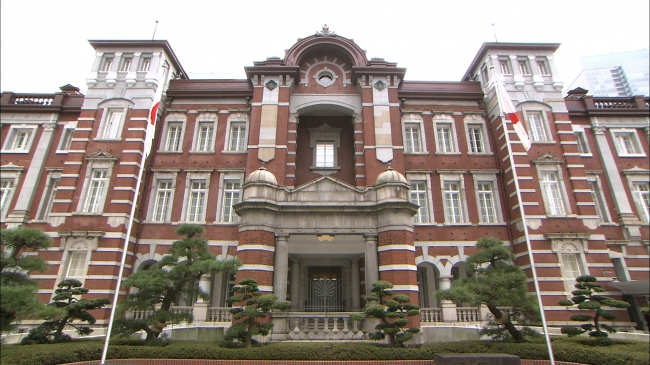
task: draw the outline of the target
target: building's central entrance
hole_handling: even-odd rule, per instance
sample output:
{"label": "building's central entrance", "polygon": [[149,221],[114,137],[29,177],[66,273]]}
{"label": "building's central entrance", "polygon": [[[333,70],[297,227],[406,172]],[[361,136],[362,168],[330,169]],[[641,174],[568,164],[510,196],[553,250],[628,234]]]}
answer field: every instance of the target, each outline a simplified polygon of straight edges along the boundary
{"label": "building's central entrance", "polygon": [[345,304],[342,293],[341,267],[310,267],[308,271],[308,295],[305,308],[306,312],[334,312],[345,311]]}

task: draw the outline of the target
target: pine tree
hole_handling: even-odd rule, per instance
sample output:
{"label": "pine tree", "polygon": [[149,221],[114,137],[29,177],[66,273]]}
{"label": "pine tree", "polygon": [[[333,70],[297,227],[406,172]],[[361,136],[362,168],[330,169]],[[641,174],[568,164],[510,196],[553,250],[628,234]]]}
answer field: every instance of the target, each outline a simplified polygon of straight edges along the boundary
{"label": "pine tree", "polygon": [[576,336],[589,331],[589,336],[596,338],[599,343],[603,345],[609,345],[613,342],[608,338],[608,333],[615,333],[616,329],[608,325],[600,323],[600,318],[610,321],[616,320],[618,317],[603,308],[604,305],[616,308],[625,308],[629,307],[629,303],[598,294],[605,291],[597,282],[595,277],[587,275],[583,275],[576,278],[575,290],[572,291],[574,298],[561,300],[557,304],[569,307],[576,305],[578,309],[595,311],[593,315],[574,315],[569,318],[573,321],[584,322],[588,321],[593,323],[587,323],[583,324],[579,327],[565,326],[561,328],[562,333],[566,334],[570,337]]}
{"label": "pine tree", "polygon": [[514,312],[520,312],[529,319],[536,319],[540,315],[534,297],[528,294],[526,286],[527,278],[523,271],[513,263],[514,256],[509,248],[505,247],[500,239],[488,237],[482,237],[477,242],[476,247],[479,251],[469,256],[467,260],[468,277],[454,282],[450,290],[440,291],[437,295],[442,299],[473,303],[472,306],[485,305],[493,316],[495,321],[504,327],[515,342],[527,342],[522,332],[517,329],[508,313],[499,309],[500,306],[514,307]]}
{"label": "pine tree", "polygon": [[239,303],[240,307],[235,307],[231,309],[234,319],[239,322],[232,325],[226,332],[225,339],[228,341],[238,340],[246,348],[251,347],[254,341],[252,337],[259,334],[264,336],[268,335],[274,324],[264,321],[270,311],[276,309],[284,311],[290,308],[291,302],[287,301],[277,302],[277,296],[270,294],[261,295],[256,280],[251,278],[247,278],[240,281],[239,285],[233,287],[233,290],[236,294],[228,299],[231,304],[235,303]]}
{"label": "pine tree", "polygon": [[126,287],[132,288],[132,292],[125,301],[119,305],[119,313],[124,314],[130,311],[140,311],[151,312],[151,315],[143,319],[120,318],[114,323],[114,333],[128,335],[143,329],[147,334],[146,341],[150,341],[158,337],[167,323],[177,323],[181,321],[192,321],[192,313],[172,313],[170,309],[177,297],[182,296],[189,300],[198,297],[209,300],[209,295],[193,284],[198,283],[202,276],[223,272],[235,273],[240,264],[237,259],[219,260],[209,251],[207,239],[201,237],[205,230],[200,226],[191,224],[183,224],[176,230],[176,234],[186,237],[172,243],[168,253],[161,260],[148,269],[132,274],[125,282]]}
{"label": "pine tree", "polygon": [[49,306],[61,309],[64,314],[59,318],[46,321],[37,327],[31,330],[28,335],[20,343],[25,344],[61,342],[66,342],[71,340],[70,336],[62,333],[67,325],[74,327],[79,335],[88,335],[94,330],[87,326],[81,326],[74,324],[74,320],[94,324],[96,320],[93,315],[87,311],[102,308],[110,303],[109,298],[85,299],[78,299],[83,295],[89,292],[88,288],[83,288],[81,282],[75,279],[67,279],[62,281],[57,285],[58,289],[55,290],[55,294]]}

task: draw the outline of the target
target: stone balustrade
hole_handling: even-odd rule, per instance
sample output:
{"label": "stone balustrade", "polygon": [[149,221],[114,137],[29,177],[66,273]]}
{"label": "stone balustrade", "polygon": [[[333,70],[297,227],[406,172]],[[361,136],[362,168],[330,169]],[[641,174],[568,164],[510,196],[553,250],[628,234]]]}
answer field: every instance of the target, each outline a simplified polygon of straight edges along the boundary
{"label": "stone balustrade", "polygon": [[290,313],[273,313],[273,319],[283,319],[286,321],[285,325],[287,338],[291,340],[325,340],[329,341],[346,340],[364,340],[365,334],[361,328],[363,328],[362,321],[358,321],[354,320],[350,317],[350,313],[343,312],[339,313],[325,313],[294,312]]}

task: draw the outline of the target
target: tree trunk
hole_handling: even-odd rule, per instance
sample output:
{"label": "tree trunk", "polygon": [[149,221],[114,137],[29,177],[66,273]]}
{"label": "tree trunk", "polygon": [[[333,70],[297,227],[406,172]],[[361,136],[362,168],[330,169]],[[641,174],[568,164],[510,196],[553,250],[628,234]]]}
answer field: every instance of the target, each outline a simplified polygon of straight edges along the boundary
{"label": "tree trunk", "polygon": [[69,319],[69,316],[65,316],[67,317],[62,318],[59,323],[56,330],[53,335],[55,339],[60,337]]}
{"label": "tree trunk", "polygon": [[508,314],[499,310],[496,306],[488,305],[487,306],[489,310],[494,317],[496,321],[502,324],[517,343],[527,342],[520,331],[516,329],[513,323],[512,323]]}
{"label": "tree trunk", "polygon": [[252,346],[252,342],[253,330],[255,327],[255,322],[256,318],[249,318],[247,321],[247,329],[244,346],[245,348],[249,348]]}

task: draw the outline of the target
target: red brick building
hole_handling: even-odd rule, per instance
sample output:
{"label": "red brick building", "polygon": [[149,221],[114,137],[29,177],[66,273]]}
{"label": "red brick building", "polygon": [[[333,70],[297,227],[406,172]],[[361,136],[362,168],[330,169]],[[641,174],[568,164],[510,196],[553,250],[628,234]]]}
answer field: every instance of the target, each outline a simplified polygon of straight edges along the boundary
{"label": "red brick building", "polygon": [[[203,225],[212,250],[220,258],[237,257],[244,263],[236,278],[225,275],[204,278],[197,284],[212,294],[211,302],[178,300],[178,310],[192,310],[197,324],[228,322],[225,299],[230,287],[242,278],[255,277],[262,290],[292,301],[291,313],[274,314],[274,339],[306,338],[315,318],[330,331],[324,336],[361,337],[355,324],[347,323],[348,313],[361,310],[367,286],[378,279],[388,280],[423,308],[420,324],[427,329],[453,322],[480,322],[486,310],[438,300],[434,293],[466,275],[464,262],[480,236],[495,236],[512,245],[518,264],[530,275],[530,292],[535,292],[530,262],[533,256],[546,317],[550,326],[565,324],[572,313],[556,303],[569,295],[576,276],[589,273],[604,281],[609,295],[622,296],[632,304],[629,311],[616,311],[620,319],[615,325],[648,330],[638,311],[648,303],[648,97],[598,99],[576,89],[565,99],[553,56],[560,44],[484,43],[460,82],[405,81],[406,69],[379,58],[368,59],[356,42],[324,30],[296,42],[282,58],[270,58],[246,67],[246,80],[189,80],[167,41],[89,41],[97,53],[85,96],[69,85],[52,95],[2,93],[2,228],[26,225],[42,229],[54,239],[53,247],[38,254],[48,261],[49,270],[33,276],[40,281],[40,297],[48,302],[57,282],[68,276],[80,279],[94,296],[113,296],[133,204],[135,204],[125,275],[143,269],[166,253],[178,224],[189,222]],[[509,121],[504,120],[489,79],[502,80],[533,142],[529,152],[524,149]],[[161,98],[152,152],[141,165],[150,108]],[[109,310],[98,313],[98,324],[106,325]],[[141,168],[143,173],[136,202],[136,187]]]}

